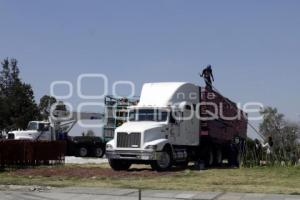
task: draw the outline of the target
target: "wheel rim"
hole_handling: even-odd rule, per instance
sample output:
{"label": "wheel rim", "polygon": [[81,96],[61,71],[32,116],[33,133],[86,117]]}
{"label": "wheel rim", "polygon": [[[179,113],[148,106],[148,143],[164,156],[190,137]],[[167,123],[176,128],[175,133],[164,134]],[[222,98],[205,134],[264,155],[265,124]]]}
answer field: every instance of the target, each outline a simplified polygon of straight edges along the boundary
{"label": "wheel rim", "polygon": [[158,161],[157,162],[158,166],[163,169],[168,168],[170,165],[171,160],[170,155],[166,152],[162,152],[160,156]]}
{"label": "wheel rim", "polygon": [[87,149],[85,148],[80,148],[80,156],[85,157],[87,154]]}
{"label": "wheel rim", "polygon": [[103,150],[101,148],[97,148],[96,151],[96,157],[101,157],[103,153]]}

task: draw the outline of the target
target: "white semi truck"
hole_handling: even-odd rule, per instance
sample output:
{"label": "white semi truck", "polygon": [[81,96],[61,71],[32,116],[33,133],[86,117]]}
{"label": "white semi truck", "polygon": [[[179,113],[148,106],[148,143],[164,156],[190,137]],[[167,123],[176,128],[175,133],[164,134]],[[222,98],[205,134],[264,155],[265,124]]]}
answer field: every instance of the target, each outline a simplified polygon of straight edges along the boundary
{"label": "white semi truck", "polygon": [[[143,86],[139,103],[135,106],[129,107],[129,112],[128,121],[114,131],[114,139],[107,143],[106,148],[106,154],[109,160],[110,166],[115,170],[128,170],[132,164],[150,164],[153,169],[159,171],[164,171],[170,169],[172,165],[181,165],[186,166],[191,161],[204,160],[207,165],[220,164],[226,157],[233,164],[238,164],[242,145],[247,136],[247,120],[245,115],[240,119],[228,122],[216,116],[211,120],[203,120],[198,117],[203,116],[207,116],[210,110],[209,105],[213,102],[217,103],[216,109],[224,111],[230,115],[243,111],[238,110],[235,104],[214,91],[210,91],[190,83],[178,82],[171,82],[169,83],[147,83]],[[198,103],[209,102],[203,106]],[[221,101],[226,105],[220,106]]]}

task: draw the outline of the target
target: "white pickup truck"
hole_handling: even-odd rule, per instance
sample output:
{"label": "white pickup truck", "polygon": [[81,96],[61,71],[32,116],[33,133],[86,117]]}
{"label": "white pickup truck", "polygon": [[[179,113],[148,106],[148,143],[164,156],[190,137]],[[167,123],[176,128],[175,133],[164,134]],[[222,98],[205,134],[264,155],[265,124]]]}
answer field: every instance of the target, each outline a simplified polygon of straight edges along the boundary
{"label": "white pickup truck", "polygon": [[30,121],[26,130],[20,130],[12,131],[7,134],[7,139],[20,140],[34,140],[51,141],[55,140],[55,135],[53,129],[53,127],[51,127],[49,122],[41,121]]}
{"label": "white pickup truck", "polygon": [[[74,156],[85,157],[89,156],[94,157],[103,157],[105,150],[105,144],[102,132],[104,132],[98,128],[91,128],[88,130],[94,130],[97,135],[85,136],[81,135],[84,129],[79,126],[75,121],[70,121],[65,124],[57,126],[54,129],[54,124],[46,121],[30,121],[26,130],[18,130],[9,132],[6,139],[15,140],[23,140],[44,141],[48,141],[63,140],[67,142],[67,152],[66,152],[68,156]],[[101,120],[81,120],[82,123],[87,122],[95,124],[101,122]],[[90,132],[94,133],[93,131]]]}

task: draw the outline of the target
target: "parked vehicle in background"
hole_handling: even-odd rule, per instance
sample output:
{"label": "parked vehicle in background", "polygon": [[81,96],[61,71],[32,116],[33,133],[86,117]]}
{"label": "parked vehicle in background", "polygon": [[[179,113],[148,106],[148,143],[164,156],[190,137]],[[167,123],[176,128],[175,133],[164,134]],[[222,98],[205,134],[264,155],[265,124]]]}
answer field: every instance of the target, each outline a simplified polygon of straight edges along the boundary
{"label": "parked vehicle in background", "polygon": [[103,134],[104,119],[91,119],[89,120],[83,120],[77,121],[68,133],[67,136],[67,155],[71,156],[86,157],[96,157],[100,158],[104,156],[105,152],[105,147],[106,143]]}
{"label": "parked vehicle in background", "polygon": [[24,140],[47,141],[62,140],[67,142],[66,151],[67,156],[90,157],[103,157],[105,150],[105,142],[103,136],[103,120],[81,120],[81,123],[92,126],[88,128],[80,126],[78,120],[77,122],[73,121],[68,124],[62,124],[54,131],[54,125],[49,122],[43,121],[33,121],[29,122],[27,130],[12,131],[8,133],[7,139],[14,140]]}
{"label": "parked vehicle in background", "polygon": [[[83,120],[80,122],[93,126],[89,128],[80,127],[77,122],[73,121],[67,124],[61,124],[55,128],[55,126],[49,122],[43,121],[33,121],[29,122],[27,130],[12,131],[8,133],[7,139],[14,140],[26,140],[45,141],[49,141],[62,140],[67,142],[66,151],[67,156],[71,156],[88,157],[86,156],[95,157],[103,157],[105,150],[105,144],[103,136],[103,120]],[[97,127],[94,126],[97,125]]]}
{"label": "parked vehicle in background", "polygon": [[35,140],[48,141],[52,141],[56,140],[56,136],[53,125],[52,127],[50,123],[51,122],[43,121],[30,121],[28,125],[26,130],[22,130],[10,131],[7,135],[7,139],[14,140]]}
{"label": "parked vehicle in background", "polygon": [[[190,83],[174,82],[169,83],[150,83],[144,84],[141,94],[140,100],[138,104],[129,108],[128,121],[121,126],[115,129],[114,138],[106,144],[106,154],[109,160],[110,166],[115,170],[128,170],[132,164],[149,164],[154,170],[161,171],[169,170],[174,165],[187,166],[190,161],[198,161],[203,160],[207,166],[220,165],[224,159],[227,159],[231,165],[239,165],[239,160],[247,134],[247,118],[245,114],[237,108],[236,104],[214,91],[210,91]],[[231,117],[235,116],[240,113],[240,118],[229,120],[224,118],[223,116]],[[214,119],[207,119],[204,117],[210,117]]]}
{"label": "parked vehicle in background", "polygon": [[129,99],[125,97],[106,96],[104,100],[105,106],[105,110],[104,119],[86,120],[81,120],[81,124],[85,124],[88,126],[84,128],[79,126],[77,122],[72,129],[68,132],[68,155],[75,155],[81,157],[102,157],[105,153],[105,147],[107,142],[113,139],[115,129],[123,124],[127,120],[128,112],[128,107],[137,104],[137,100],[133,99]]}

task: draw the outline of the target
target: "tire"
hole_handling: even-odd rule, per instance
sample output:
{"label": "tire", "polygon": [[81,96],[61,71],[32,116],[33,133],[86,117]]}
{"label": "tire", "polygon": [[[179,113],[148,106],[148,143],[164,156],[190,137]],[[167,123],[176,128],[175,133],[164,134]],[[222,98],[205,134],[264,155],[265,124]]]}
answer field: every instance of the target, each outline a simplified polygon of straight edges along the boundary
{"label": "tire", "polygon": [[98,158],[102,158],[103,157],[105,152],[103,148],[101,147],[96,147],[94,150],[94,156]]}
{"label": "tire", "polygon": [[126,171],[130,168],[131,164],[130,162],[124,160],[120,160],[110,159],[109,162],[111,168],[116,171]]}
{"label": "tire", "polygon": [[170,170],[172,166],[173,162],[172,154],[170,149],[169,148],[165,148],[161,153],[158,160],[157,160],[152,163],[151,164],[151,168],[154,170],[159,172],[166,171]]}
{"label": "tire", "polygon": [[81,157],[87,157],[88,153],[88,149],[85,147],[80,147],[78,150],[78,156]]}

